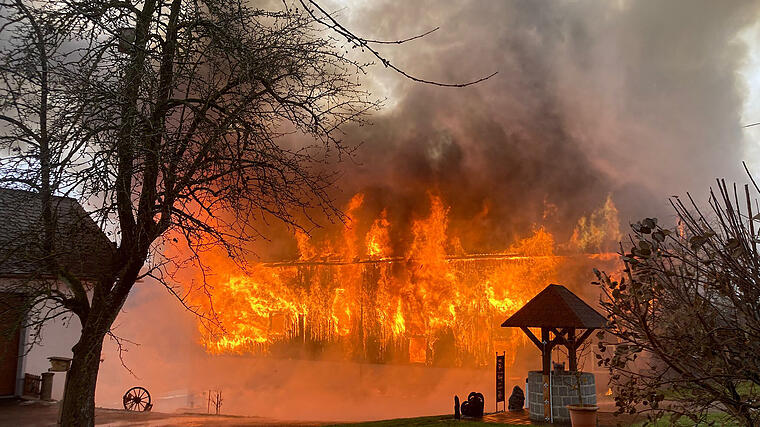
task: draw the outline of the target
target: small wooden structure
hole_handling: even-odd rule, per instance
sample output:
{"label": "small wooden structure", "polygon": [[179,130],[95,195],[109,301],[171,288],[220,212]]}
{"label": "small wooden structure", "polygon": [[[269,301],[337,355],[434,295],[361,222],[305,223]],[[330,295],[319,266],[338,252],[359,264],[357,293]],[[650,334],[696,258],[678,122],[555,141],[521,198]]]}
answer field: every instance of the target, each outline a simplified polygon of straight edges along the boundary
{"label": "small wooden structure", "polygon": [[[560,285],[551,284],[501,324],[502,327],[519,327],[541,351],[543,373],[548,375],[551,368],[551,350],[558,345],[566,346],[569,356],[569,371],[577,371],[577,350],[584,340],[588,338],[595,329],[602,328],[606,322],[604,317],[565,287]],[[540,328],[542,333],[540,341],[529,328]],[[550,333],[555,336],[550,339]]]}
{"label": "small wooden structure", "polygon": [[[533,378],[528,400],[532,419],[544,421],[563,421],[567,411],[564,407],[563,399],[572,398],[572,393],[568,396],[561,396],[555,391],[560,382],[551,380],[551,351],[558,345],[566,347],[569,361],[569,371],[574,372],[578,370],[577,351],[580,346],[591,334],[594,330],[605,326],[606,321],[604,317],[565,287],[560,285],[551,284],[501,324],[502,327],[519,327],[541,351],[542,359],[542,372],[529,372],[529,379]],[[529,328],[541,328],[541,339],[537,338]],[[588,391],[595,400],[595,393],[590,386]],[[593,383],[593,374],[582,374],[590,376],[590,382]],[[536,386],[543,390],[532,390]]]}

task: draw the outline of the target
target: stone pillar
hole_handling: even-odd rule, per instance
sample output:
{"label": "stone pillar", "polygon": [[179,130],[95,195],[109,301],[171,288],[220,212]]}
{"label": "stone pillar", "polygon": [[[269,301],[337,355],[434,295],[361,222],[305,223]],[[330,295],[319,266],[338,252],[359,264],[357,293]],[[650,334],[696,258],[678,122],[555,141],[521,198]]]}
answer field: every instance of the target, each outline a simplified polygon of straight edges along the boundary
{"label": "stone pillar", "polygon": [[41,374],[41,390],[40,399],[46,401],[52,401],[52,392],[54,373],[52,372],[45,372]]}
{"label": "stone pillar", "polygon": [[[561,371],[551,371],[551,414],[555,423],[570,423],[569,412],[565,406],[578,403],[578,393],[577,388],[578,378],[575,372]],[[543,386],[544,380],[543,371],[530,371],[528,378],[528,392],[526,397],[529,405],[530,420],[546,422],[545,408],[544,404],[546,399]],[[581,393],[584,404],[597,404],[596,398],[595,379],[592,373],[584,372],[580,373]]]}

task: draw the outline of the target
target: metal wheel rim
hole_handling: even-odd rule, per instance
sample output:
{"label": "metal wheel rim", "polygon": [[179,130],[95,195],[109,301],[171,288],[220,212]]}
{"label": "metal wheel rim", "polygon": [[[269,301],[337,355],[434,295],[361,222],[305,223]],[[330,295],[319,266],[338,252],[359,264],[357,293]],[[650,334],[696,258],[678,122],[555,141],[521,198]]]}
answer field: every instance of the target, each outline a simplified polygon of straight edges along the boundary
{"label": "metal wheel rim", "polygon": [[124,409],[130,411],[145,411],[150,406],[151,400],[149,392],[144,387],[133,387],[124,394],[123,401]]}

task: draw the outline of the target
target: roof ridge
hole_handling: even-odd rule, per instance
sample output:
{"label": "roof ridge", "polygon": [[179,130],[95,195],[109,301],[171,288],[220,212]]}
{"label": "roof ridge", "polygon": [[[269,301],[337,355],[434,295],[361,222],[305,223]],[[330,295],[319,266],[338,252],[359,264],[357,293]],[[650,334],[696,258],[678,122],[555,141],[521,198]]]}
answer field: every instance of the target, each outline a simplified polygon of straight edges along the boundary
{"label": "roof ridge", "polygon": [[560,327],[597,328],[601,327],[606,323],[606,319],[598,312],[565,286],[556,284],[550,284],[531,299],[517,311],[502,323],[501,327]]}
{"label": "roof ridge", "polygon": [[[20,193],[28,195],[38,196],[40,193],[36,191],[4,187],[0,186],[0,191],[13,192]],[[75,198],[68,196],[57,195],[53,194],[52,197],[54,198],[67,200],[79,203]]]}
{"label": "roof ridge", "polygon": [[[42,201],[38,192],[0,186],[0,276],[33,278],[42,277],[50,273],[48,267],[40,261],[44,258],[41,246],[41,223]],[[52,196],[51,203],[54,213],[55,229],[54,240],[61,245],[55,255],[59,262],[79,277],[90,279],[97,277],[107,266],[113,250],[113,244],[92,217],[76,199],[64,196]]]}

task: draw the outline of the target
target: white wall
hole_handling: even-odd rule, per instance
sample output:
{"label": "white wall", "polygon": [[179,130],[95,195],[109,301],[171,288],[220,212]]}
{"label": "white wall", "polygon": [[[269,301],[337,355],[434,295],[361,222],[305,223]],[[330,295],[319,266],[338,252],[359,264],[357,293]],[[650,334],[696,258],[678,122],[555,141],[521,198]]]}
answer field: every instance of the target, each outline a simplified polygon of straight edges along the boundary
{"label": "white wall", "polygon": [[[21,347],[20,352],[23,356],[19,368],[17,378],[17,393],[21,393],[24,375],[26,373],[37,375],[47,371],[50,365],[47,358],[53,356],[72,358],[71,349],[78,339],[81,332],[81,326],[77,317],[69,313],[63,316],[50,320],[44,324],[40,331],[39,343],[32,345],[36,338],[31,335],[37,332],[30,327],[21,332]],[[52,398],[58,400],[62,398],[63,394],[65,373],[55,373],[53,381],[53,389]],[[7,287],[11,287],[12,283],[9,279],[0,279],[0,290]]]}
{"label": "white wall", "polygon": [[[27,345],[27,353],[23,360],[24,372],[36,375],[46,372],[50,366],[48,358],[54,356],[72,358],[72,353],[71,349],[78,339],[81,332],[81,326],[77,317],[72,315],[54,319],[45,323],[40,332],[41,339],[39,344],[31,346]],[[54,375],[52,398],[59,401],[63,395],[65,373],[58,372]],[[26,330],[26,343],[32,343],[32,331]]]}

